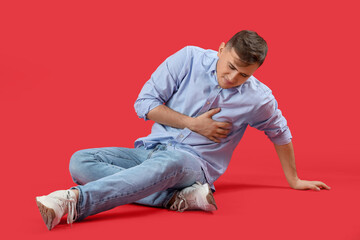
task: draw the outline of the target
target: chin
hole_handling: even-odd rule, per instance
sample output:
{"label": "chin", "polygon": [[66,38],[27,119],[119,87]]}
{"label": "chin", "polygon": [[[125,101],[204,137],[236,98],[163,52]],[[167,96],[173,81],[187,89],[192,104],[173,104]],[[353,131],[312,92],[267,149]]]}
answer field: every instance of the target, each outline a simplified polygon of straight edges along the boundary
{"label": "chin", "polygon": [[219,86],[224,89],[228,89],[234,87],[232,85],[222,84],[219,83]]}

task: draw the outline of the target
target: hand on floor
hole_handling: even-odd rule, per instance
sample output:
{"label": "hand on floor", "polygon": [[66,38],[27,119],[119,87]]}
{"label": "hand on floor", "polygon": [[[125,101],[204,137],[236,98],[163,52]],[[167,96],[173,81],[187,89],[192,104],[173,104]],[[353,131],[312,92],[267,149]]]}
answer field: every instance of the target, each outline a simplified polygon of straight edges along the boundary
{"label": "hand on floor", "polygon": [[320,181],[314,181],[300,180],[301,179],[297,180],[293,186],[290,186],[294,189],[299,190],[312,190],[319,191],[322,189],[330,190],[331,188],[324,183]]}

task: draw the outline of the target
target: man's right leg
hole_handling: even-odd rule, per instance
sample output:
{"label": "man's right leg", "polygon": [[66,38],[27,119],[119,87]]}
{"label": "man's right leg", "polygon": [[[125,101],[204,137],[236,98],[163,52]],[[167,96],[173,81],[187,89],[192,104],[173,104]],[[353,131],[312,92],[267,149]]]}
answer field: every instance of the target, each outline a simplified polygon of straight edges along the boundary
{"label": "man's right leg", "polygon": [[90,182],[112,175],[121,171],[138,165],[145,161],[152,150],[147,150],[143,148],[137,148],[135,149],[131,148],[109,147],[103,148],[96,148],[80,150],[73,154],[70,160],[69,168],[71,176],[74,182],[79,185],[83,185]]}
{"label": "man's right leg", "polygon": [[[78,216],[77,220],[81,220],[86,217],[122,205],[130,203],[139,203],[153,206],[166,207],[169,201],[177,191],[192,185],[197,181],[204,183],[205,179],[199,160],[193,155],[186,152],[173,149],[167,149],[167,145],[157,145],[157,147],[151,151],[146,160],[136,166],[121,170],[111,175],[89,182],[84,185],[80,185],[73,188],[79,190],[79,196],[77,208],[78,212]],[[150,195],[154,195],[153,201],[149,201]]]}
{"label": "man's right leg", "polygon": [[[132,149],[113,147],[107,148],[97,148],[81,150],[74,153],[70,162],[70,173],[75,183],[82,185],[119,172],[120,171],[136,166],[146,159],[152,150],[146,150],[142,148]],[[73,189],[71,190],[62,190],[53,192],[48,195],[36,197],[36,201],[41,214],[49,230],[59,223],[62,216],[68,214],[68,223],[72,223],[77,217],[76,208],[80,193],[78,189]]]}
{"label": "man's right leg", "polygon": [[[114,164],[119,157],[119,153],[115,154],[107,148],[105,149],[92,149],[90,155],[88,150],[83,150],[74,155],[72,159],[70,168],[74,179],[78,184],[86,184],[75,187],[80,193],[77,203],[77,211],[74,218],[68,219],[68,223],[85,218],[87,216],[124,204],[138,201],[139,203],[154,206],[164,207],[177,190],[189,186],[196,181],[204,181],[204,176],[201,168],[198,162],[191,154],[187,154],[176,151],[167,152],[165,146],[158,146],[162,149],[153,155],[153,150],[146,150],[146,156],[142,153],[142,157],[133,162],[127,153],[126,162]],[[71,190],[53,192],[50,201],[60,201],[59,209],[68,209],[69,213],[74,212],[74,203],[74,194],[70,194]],[[190,192],[184,191],[185,197],[180,199],[178,205],[180,208],[184,200],[192,201],[205,198],[206,196],[198,190],[207,188],[203,188],[196,187],[195,192],[192,189]],[[50,229],[58,223],[45,221],[48,216],[48,210],[52,210],[56,208],[49,208],[41,203],[49,199],[47,196],[40,197],[43,201],[38,201],[38,205],[44,220]],[[78,167],[86,164],[87,168]],[[144,149],[134,149],[130,151],[140,150],[144,151]],[[174,189],[168,189],[173,186],[178,186]],[[59,214],[56,214],[56,219],[59,220]],[[154,156],[149,160],[149,154]],[[47,211],[45,216],[42,210]],[[196,204],[195,209],[200,205]],[[83,165],[78,163],[83,161]],[[101,176],[102,173],[107,176]],[[204,194],[212,194],[210,192]]]}

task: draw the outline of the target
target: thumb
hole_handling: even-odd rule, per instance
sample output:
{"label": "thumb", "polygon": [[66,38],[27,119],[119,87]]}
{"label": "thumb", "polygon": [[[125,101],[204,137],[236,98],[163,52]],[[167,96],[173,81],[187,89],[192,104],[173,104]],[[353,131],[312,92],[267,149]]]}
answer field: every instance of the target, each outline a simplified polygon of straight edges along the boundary
{"label": "thumb", "polygon": [[220,112],[221,109],[219,108],[215,108],[213,109],[212,109],[207,112],[206,113],[207,116],[210,117],[211,117],[217,113]]}

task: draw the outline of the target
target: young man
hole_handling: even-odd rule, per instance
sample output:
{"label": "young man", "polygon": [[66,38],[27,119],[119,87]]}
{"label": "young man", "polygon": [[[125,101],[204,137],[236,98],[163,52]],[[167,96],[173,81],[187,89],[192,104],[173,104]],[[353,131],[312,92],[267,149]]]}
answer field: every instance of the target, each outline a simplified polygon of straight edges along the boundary
{"label": "young man", "polygon": [[136,141],[133,149],[114,147],[83,150],[76,152],[72,157],[70,163],[70,173],[77,186],[67,190],[56,191],[48,195],[35,198],[40,212],[49,230],[56,226],[64,215],[68,214],[68,223],[81,220],[88,216],[128,203],[137,203],[180,211],[197,209],[211,211],[218,209],[212,194],[213,184],[225,171],[235,148],[241,139],[248,124],[264,132],[274,144],[290,187],[297,189],[331,189],[323,182],[300,180],[297,175],[293,147],[291,141],[292,137],[286,121],[277,107],[277,103],[269,88],[256,79],[253,74],[264,62],[267,51],[267,43],[257,33],[250,31],[241,31],[233,36],[227,43],[221,43],[218,52],[191,46],[185,47],[165,60],[157,69],[143,87],[135,104],[135,109],[139,117],[155,121],[151,134]]}

